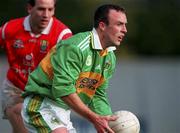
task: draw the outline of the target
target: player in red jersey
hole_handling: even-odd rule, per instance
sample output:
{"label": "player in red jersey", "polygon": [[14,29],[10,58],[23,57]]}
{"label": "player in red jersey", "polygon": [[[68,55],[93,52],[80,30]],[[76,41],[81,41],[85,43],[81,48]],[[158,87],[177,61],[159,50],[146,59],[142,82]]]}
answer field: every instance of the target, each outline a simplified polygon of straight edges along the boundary
{"label": "player in red jersey", "polygon": [[28,0],[27,6],[27,10],[29,14],[28,16],[11,20],[0,27],[0,46],[4,48],[6,52],[9,64],[9,68],[7,74],[7,76],[3,83],[3,87],[1,88],[2,100],[2,108],[4,115],[10,122],[13,128],[13,133],[25,133],[27,132],[23,124],[20,112],[21,112],[22,104],[23,99],[21,97],[21,93],[23,92],[29,73],[33,71],[37,66],[41,60],[54,45],[61,40],[72,36],[72,33],[70,29],[60,21],[53,17],[55,9],[56,0]]}

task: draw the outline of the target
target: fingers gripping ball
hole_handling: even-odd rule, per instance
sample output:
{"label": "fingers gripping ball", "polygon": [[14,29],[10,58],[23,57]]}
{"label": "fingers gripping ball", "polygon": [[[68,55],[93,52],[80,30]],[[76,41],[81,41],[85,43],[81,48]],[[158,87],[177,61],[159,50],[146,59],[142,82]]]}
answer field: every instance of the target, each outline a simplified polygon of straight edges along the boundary
{"label": "fingers gripping ball", "polygon": [[113,114],[118,116],[118,119],[114,121],[110,121],[109,124],[109,125],[115,133],[139,133],[140,131],[140,124],[138,118],[131,112],[123,110],[124,111],[118,111]]}

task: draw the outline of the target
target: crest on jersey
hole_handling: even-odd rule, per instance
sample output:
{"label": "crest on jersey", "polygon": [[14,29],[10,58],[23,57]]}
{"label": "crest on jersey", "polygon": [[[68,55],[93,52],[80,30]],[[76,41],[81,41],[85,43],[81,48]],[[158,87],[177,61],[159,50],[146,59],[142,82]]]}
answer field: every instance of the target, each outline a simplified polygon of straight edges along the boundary
{"label": "crest on jersey", "polygon": [[109,69],[111,65],[111,61],[106,61],[104,66],[104,70],[108,70]]}
{"label": "crest on jersey", "polygon": [[45,40],[41,40],[40,43],[40,52],[45,53],[47,52],[47,50],[49,42]]}

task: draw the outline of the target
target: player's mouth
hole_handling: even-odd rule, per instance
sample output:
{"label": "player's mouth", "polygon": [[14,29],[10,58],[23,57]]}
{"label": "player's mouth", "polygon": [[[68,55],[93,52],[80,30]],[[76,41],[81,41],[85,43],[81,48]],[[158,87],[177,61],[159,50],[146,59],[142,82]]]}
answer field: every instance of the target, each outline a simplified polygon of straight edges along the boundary
{"label": "player's mouth", "polygon": [[122,42],[124,36],[118,36],[118,41],[121,42]]}
{"label": "player's mouth", "polygon": [[41,20],[41,23],[44,24],[48,24],[49,22],[49,20]]}

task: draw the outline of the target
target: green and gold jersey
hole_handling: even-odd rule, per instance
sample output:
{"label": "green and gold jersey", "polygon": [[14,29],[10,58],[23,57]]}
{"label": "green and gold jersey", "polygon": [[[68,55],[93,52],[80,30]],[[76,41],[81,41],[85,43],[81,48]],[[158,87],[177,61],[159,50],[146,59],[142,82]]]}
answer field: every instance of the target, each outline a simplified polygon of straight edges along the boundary
{"label": "green and gold jersey", "polygon": [[109,103],[107,99],[106,88],[107,90],[109,78],[111,78],[115,68],[115,61],[116,59],[113,50],[116,48],[110,47],[105,50],[103,50],[99,40],[99,38],[95,29],[92,31],[79,33],[67,40],[62,41],[51,49],[51,50],[47,55],[40,63],[36,70],[31,73],[29,77],[28,82],[25,89],[24,97],[28,95],[34,94],[51,98],[61,107],[66,109],[70,108],[61,100],[61,96],[65,96],[76,92],[84,103],[95,112],[102,115],[107,115],[112,113]]}

